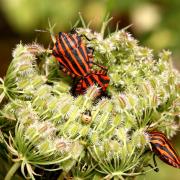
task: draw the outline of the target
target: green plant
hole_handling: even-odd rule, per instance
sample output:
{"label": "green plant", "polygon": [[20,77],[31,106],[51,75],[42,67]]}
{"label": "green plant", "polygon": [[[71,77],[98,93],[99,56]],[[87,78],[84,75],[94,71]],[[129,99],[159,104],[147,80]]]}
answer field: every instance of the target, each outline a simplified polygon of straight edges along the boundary
{"label": "green plant", "polygon": [[[71,78],[65,76],[59,71],[57,60],[48,54],[48,51],[36,43],[28,45],[19,44],[13,52],[13,59],[9,67],[5,78],[1,80],[0,90],[1,92],[1,108],[0,112],[1,134],[1,154],[8,155],[8,158],[15,163],[4,178],[10,180],[20,166],[23,177],[35,179],[35,175],[45,176],[51,179],[58,179],[55,175],[57,173],[60,179],[67,179],[71,177],[75,179],[127,179],[153,170],[146,168],[153,154],[144,152],[150,148],[149,140],[146,131],[156,129],[165,133],[168,137],[172,137],[176,132],[178,128],[179,102],[179,83],[180,77],[177,71],[172,68],[171,61],[171,52],[163,50],[158,56],[154,55],[151,49],[139,46],[137,41],[124,29],[115,32],[104,38],[104,33],[107,22],[104,22],[100,33],[92,32],[88,27],[78,28],[78,34],[84,34],[92,40],[85,43],[95,49],[94,56],[94,61],[107,66],[109,75],[111,80],[107,91],[111,98],[103,97],[97,101],[95,98],[98,88],[94,86],[89,88],[86,94],[77,97],[73,97],[69,91],[72,84]],[[91,121],[87,122],[83,121],[83,115],[86,110],[90,110],[92,115]],[[51,175],[50,171],[57,172]]]}

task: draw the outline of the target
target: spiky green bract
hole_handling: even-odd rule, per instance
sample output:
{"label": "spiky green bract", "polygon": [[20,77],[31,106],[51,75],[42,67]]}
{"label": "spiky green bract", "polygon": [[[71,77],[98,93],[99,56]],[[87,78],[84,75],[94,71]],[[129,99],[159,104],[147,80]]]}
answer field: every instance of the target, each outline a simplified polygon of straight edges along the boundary
{"label": "spiky green bract", "polygon": [[[148,136],[145,132],[155,129],[164,132],[168,137],[172,137],[176,133],[178,126],[180,89],[179,91],[180,75],[171,67],[171,55],[169,51],[163,51],[157,56],[154,55],[151,49],[139,46],[136,40],[128,33],[125,30],[117,31],[104,38],[104,27],[100,33],[93,32],[89,29],[83,28],[79,28],[77,33],[86,35],[91,41],[85,39],[87,46],[94,47],[94,61],[108,67],[108,74],[111,80],[107,92],[110,97],[103,97],[97,100],[96,96],[98,92],[98,88],[94,86],[89,88],[85,94],[74,97],[69,92],[73,83],[70,77],[64,75],[58,68],[58,64],[57,60],[47,53],[49,52],[38,44],[26,45],[19,44],[13,52],[13,59],[9,67],[5,78],[1,80],[0,90],[1,94],[0,98],[1,102],[0,119],[1,127],[1,144],[5,143],[9,158],[15,163],[7,174],[6,179],[10,179],[20,165],[23,177],[29,177],[33,179],[38,175],[39,168],[43,169],[43,174],[47,175],[47,171],[55,171],[59,175],[59,179],[63,179],[72,177],[75,179],[127,179],[130,177],[139,175],[151,170],[146,167],[151,159],[152,153],[144,154],[147,149],[150,149]],[[91,117],[85,122],[84,115],[87,110],[91,112]]]}

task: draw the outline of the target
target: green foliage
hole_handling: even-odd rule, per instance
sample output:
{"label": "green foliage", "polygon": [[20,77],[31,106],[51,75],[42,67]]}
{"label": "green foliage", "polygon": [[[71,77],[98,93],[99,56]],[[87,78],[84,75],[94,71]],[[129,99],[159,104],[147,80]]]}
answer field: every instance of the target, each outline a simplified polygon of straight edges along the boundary
{"label": "green foliage", "polygon": [[[92,41],[86,41],[87,46],[95,48],[94,57],[94,61],[108,66],[108,74],[111,80],[107,91],[111,98],[103,97],[97,101],[95,98],[98,88],[94,86],[89,88],[85,94],[74,98],[69,91],[71,87],[72,83],[70,78],[64,76],[58,69],[58,62],[44,48],[37,44],[23,45],[19,43],[13,53],[13,59],[9,67],[5,78],[1,80],[0,91],[1,89],[1,101],[0,120],[2,128],[1,139],[0,143],[4,145],[9,158],[15,163],[10,170],[6,177],[6,180],[11,178],[12,174],[17,170],[20,165],[23,177],[29,177],[33,179],[38,175],[39,169],[43,169],[43,172],[52,171],[56,171],[59,175],[59,179],[73,177],[76,179],[95,179],[99,178],[110,179],[124,179],[142,174],[152,170],[146,168],[147,164],[150,159],[148,154],[143,153],[148,149],[150,149],[148,136],[146,131],[156,129],[165,133],[168,137],[172,137],[176,132],[178,128],[179,98],[179,85],[180,75],[171,67],[171,53],[168,51],[162,51],[159,55],[155,56],[151,49],[139,46],[136,40],[124,29],[113,33],[104,38],[104,27],[102,28],[101,33],[93,32],[89,28],[78,28],[78,33],[86,35]],[[92,115],[90,121],[84,121],[83,116],[86,110],[90,110]],[[6,127],[10,127],[9,133]]]}

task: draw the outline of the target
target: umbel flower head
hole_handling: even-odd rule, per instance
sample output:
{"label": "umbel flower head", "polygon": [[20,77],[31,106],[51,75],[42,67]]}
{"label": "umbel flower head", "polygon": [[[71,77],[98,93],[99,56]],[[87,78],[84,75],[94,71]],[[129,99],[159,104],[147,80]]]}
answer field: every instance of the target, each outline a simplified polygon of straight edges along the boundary
{"label": "umbel flower head", "polygon": [[[44,47],[36,43],[28,45],[18,44],[13,53],[13,58],[5,77],[0,79],[0,96],[1,108],[0,112],[1,134],[1,143],[8,154],[8,158],[14,162],[14,164],[7,174],[6,179],[11,179],[18,168],[20,167],[22,175],[27,178],[35,179],[35,176],[43,176],[43,174],[52,179],[55,175],[60,178],[89,179],[98,178],[103,179],[124,179],[146,173],[154,169],[147,167],[152,157],[153,152],[146,153],[147,150],[151,150],[150,140],[147,132],[152,130],[161,131],[169,138],[175,134],[178,129],[179,117],[179,100],[180,96],[179,92],[180,76],[178,72],[172,68],[171,61],[171,52],[163,50],[159,55],[154,55],[151,49],[138,45],[138,41],[131,36],[125,29],[111,33],[106,37],[104,37],[104,25],[101,32],[92,32],[90,28],[85,27],[77,29],[79,35],[86,35],[91,41],[84,40],[87,46],[94,48],[94,61],[108,67],[108,74],[110,81],[107,91],[110,97],[102,97],[97,100],[96,95],[99,87],[91,86],[84,95],[73,97],[70,91],[73,84],[71,77],[64,75],[59,69],[57,60],[52,56],[48,52]],[[52,176],[51,171],[55,171]],[[90,112],[89,116],[85,113]]]}

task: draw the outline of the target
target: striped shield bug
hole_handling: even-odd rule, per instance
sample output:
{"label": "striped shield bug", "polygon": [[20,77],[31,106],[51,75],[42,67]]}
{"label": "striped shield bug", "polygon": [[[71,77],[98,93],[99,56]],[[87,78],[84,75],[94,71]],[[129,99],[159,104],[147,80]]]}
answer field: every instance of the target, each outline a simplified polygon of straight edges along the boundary
{"label": "striped shield bug", "polygon": [[60,67],[62,71],[73,77],[84,77],[91,73],[91,69],[93,63],[100,67],[106,70],[107,70],[107,68],[97,64],[93,62],[93,50],[92,48],[88,48],[82,40],[82,37],[78,35],[76,31],[74,30],[73,30],[69,33],[59,32],[58,36],[56,37],[56,41],[54,45],[52,53],[59,62],[60,63]]}
{"label": "striped shield bug", "polygon": [[152,151],[164,162],[167,164],[176,168],[180,168],[180,158],[176,151],[175,150],[170,143],[166,136],[161,132],[155,131],[150,131],[152,132],[147,132],[149,139],[150,142],[152,147]]}

